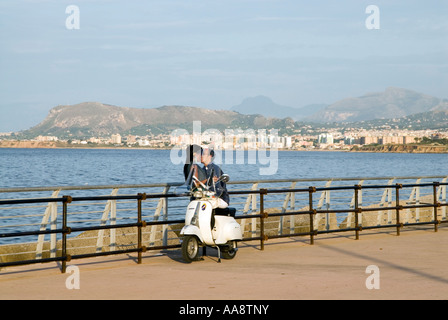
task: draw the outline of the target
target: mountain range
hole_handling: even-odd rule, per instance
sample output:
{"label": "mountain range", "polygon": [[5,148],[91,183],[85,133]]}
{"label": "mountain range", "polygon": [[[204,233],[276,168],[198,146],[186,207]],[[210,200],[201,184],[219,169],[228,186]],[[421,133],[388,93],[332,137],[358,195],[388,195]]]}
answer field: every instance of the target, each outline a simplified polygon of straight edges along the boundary
{"label": "mountain range", "polygon": [[241,104],[235,106],[230,109],[245,115],[256,114],[260,114],[266,117],[285,118],[289,117],[296,121],[306,119],[315,113],[328,106],[325,104],[312,104],[297,108],[293,107],[280,105],[273,102],[271,98],[262,95],[258,95],[260,96],[251,97],[244,99]]}
{"label": "mountain range", "polygon": [[431,111],[446,106],[448,102],[438,98],[408,90],[400,88],[390,87],[383,92],[368,93],[360,97],[343,99],[332,104],[308,118],[310,120],[328,122],[348,122],[363,121],[375,119],[385,119],[398,118],[418,113]]}
{"label": "mountain range", "polygon": [[340,100],[329,105],[321,104],[313,104],[298,108],[279,105],[273,102],[270,98],[263,96],[258,96],[246,99],[240,104],[231,109],[243,114],[260,114],[264,116],[281,118],[290,117],[294,120],[308,121],[313,122],[348,122],[365,121],[377,119],[387,119],[398,118],[415,114],[434,110],[446,107],[448,101],[402,88],[388,87],[382,92],[367,93],[359,97],[351,97]]}
{"label": "mountain range", "polygon": [[[417,123],[421,117],[437,122],[436,126],[448,127],[448,100],[444,100],[405,89],[390,87],[383,92],[370,93],[354,98],[346,98],[329,105],[319,104],[297,108],[279,105],[274,102],[268,97],[260,96],[244,99],[242,103],[227,110],[213,110],[196,107],[176,106],[164,106],[157,108],[137,108],[121,107],[95,102],[88,102],[72,105],[62,105],[52,108],[47,117],[38,125],[20,133],[21,136],[31,138],[40,135],[56,136],[60,138],[75,138],[109,136],[115,133],[141,135],[164,133],[169,133],[179,128],[192,132],[193,121],[201,121],[201,130],[212,128],[220,130],[227,128],[255,129],[290,128],[300,123],[352,123],[397,118],[414,119]],[[417,114],[421,115],[416,118],[408,117]]]}

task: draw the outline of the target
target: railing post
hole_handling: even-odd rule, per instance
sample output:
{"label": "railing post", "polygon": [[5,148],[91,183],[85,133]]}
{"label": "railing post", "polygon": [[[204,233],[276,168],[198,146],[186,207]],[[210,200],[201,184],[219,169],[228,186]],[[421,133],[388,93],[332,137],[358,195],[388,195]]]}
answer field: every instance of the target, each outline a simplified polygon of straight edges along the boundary
{"label": "railing post", "polygon": [[[420,204],[420,188],[421,187],[417,186],[415,187],[414,187],[411,193],[411,195],[409,199],[411,202],[414,197],[415,195],[415,204],[418,205]],[[415,210],[415,216],[416,214],[415,221],[417,223],[421,222],[420,221],[420,209],[418,206]],[[420,178],[416,180],[416,184],[420,184],[421,180],[421,178]]]}
{"label": "railing post", "polygon": [[[446,203],[447,205],[447,185],[445,184],[440,187],[441,190],[440,191],[442,195],[441,198],[441,200],[444,205],[442,208],[441,212],[442,216],[441,219],[443,220],[447,220],[447,208]],[[442,181],[442,183],[446,183],[447,179],[447,177],[445,177]]]}
{"label": "railing post", "polygon": [[142,221],[142,200],[146,200],[146,193],[139,193],[138,196],[137,200],[138,206],[138,240],[137,238],[138,244],[138,264],[142,264],[142,252],[146,252],[146,247],[142,246],[142,227],[146,225],[146,223]]}
{"label": "railing post", "polygon": [[[166,246],[168,245],[168,226],[169,225],[165,224],[162,226],[163,234],[163,245]],[[166,221],[168,220],[168,202],[169,198],[165,197],[164,199],[163,216],[163,220]],[[165,187],[164,194],[168,194],[170,187],[171,186]]]}
{"label": "railing post", "polygon": [[359,208],[359,197],[358,192],[361,188],[361,184],[360,186],[359,184],[354,186],[354,199],[355,219],[355,239],[358,240],[359,240],[359,231],[363,229],[359,225],[359,212],[360,214],[362,210],[363,209]]}
{"label": "railing post", "polygon": [[397,236],[400,236],[400,232],[401,228],[403,225],[400,221],[400,210],[403,208],[400,206],[399,193],[399,189],[403,188],[402,187],[402,184],[397,183],[395,188],[396,190],[396,216],[397,232]]}
{"label": "railing post", "polygon": [[265,236],[264,227],[264,219],[268,217],[268,214],[264,212],[264,195],[268,194],[267,193],[267,189],[262,188],[261,190],[260,188],[260,216],[261,214],[260,221],[260,248],[262,252],[264,249],[264,243],[267,239],[267,236]]}
{"label": "railing post", "polygon": [[315,232],[314,227],[314,217],[316,213],[316,211],[317,210],[313,209],[313,199],[312,194],[317,191],[315,187],[309,187],[309,208],[310,214],[309,212],[310,220],[310,244],[313,245],[314,243],[314,236]]}
{"label": "railing post", "polygon": [[434,214],[434,231],[436,232],[438,231],[438,227],[439,221],[437,218],[437,211],[439,206],[440,208],[440,203],[438,202],[437,195],[437,187],[440,185],[439,182],[433,182],[433,202],[434,208],[433,206]]}
{"label": "railing post", "polygon": [[62,273],[66,273],[66,263],[71,260],[71,259],[70,255],[67,255],[67,234],[70,234],[71,230],[70,228],[67,228],[67,203],[71,203],[72,199],[71,196],[63,196],[63,200],[62,225],[62,248],[61,257],[63,258],[62,263],[62,267],[61,271]]}

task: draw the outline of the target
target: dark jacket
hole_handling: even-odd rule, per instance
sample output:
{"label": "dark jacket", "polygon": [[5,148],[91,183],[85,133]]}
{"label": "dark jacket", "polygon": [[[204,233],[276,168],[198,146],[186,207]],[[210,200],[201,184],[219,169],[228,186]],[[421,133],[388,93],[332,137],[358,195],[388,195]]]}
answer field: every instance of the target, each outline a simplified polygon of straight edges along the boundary
{"label": "dark jacket", "polygon": [[[219,178],[223,173],[223,172],[219,166],[211,162],[208,166],[204,166],[204,170],[206,174],[207,179],[211,178],[210,179],[210,185],[213,185],[213,178],[214,177],[210,178],[213,170],[213,176]],[[216,194],[228,204],[230,204],[230,198],[227,190],[226,183],[225,183],[221,181],[215,184]],[[212,189],[213,191],[213,186]]]}

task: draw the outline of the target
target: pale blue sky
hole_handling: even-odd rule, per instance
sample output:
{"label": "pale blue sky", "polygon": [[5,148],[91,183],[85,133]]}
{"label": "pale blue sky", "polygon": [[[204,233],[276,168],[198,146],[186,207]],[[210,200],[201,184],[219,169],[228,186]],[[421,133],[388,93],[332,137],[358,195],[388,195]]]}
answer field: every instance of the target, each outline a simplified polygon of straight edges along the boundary
{"label": "pale blue sky", "polygon": [[[43,120],[51,108],[57,105],[94,101],[128,107],[155,107],[172,104],[218,109],[227,109],[238,104],[246,97],[265,94],[279,104],[298,107],[314,103],[332,103],[340,99],[383,90],[389,86],[401,87],[442,98],[448,98],[448,0],[399,0],[395,1],[333,0],[300,1],[296,0],[163,0],[158,1],[130,0],[1,0],[0,8],[0,132],[28,129]],[[365,26],[366,6],[375,4],[380,10],[380,30],[368,30]],[[80,11],[80,30],[67,30],[65,23],[68,16],[65,11],[68,5],[77,5]]]}

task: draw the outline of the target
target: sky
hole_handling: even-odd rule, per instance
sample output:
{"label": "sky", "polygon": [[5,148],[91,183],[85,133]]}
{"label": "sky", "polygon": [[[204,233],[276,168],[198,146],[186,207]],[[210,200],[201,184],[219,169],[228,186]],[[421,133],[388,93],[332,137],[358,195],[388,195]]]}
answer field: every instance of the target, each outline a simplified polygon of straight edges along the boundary
{"label": "sky", "polygon": [[[341,99],[381,91],[390,86],[404,88],[441,98],[448,98],[448,0],[338,0],[125,0],[0,0],[0,132],[25,130],[41,122],[54,106],[93,101],[124,107],[148,108],[169,105],[194,106],[213,109],[229,109],[248,97],[266,95],[279,104],[297,108],[316,103],[333,103]],[[369,5],[376,5],[376,10],[366,10]]]}

